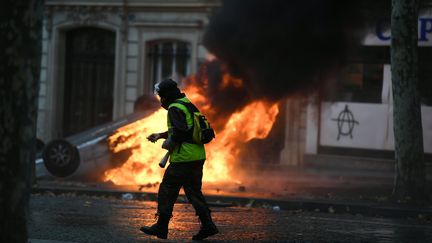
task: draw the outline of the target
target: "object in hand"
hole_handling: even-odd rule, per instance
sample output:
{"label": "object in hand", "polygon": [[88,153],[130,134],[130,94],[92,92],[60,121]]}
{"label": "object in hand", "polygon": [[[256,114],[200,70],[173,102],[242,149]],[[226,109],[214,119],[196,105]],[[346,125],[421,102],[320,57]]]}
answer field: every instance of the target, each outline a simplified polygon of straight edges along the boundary
{"label": "object in hand", "polygon": [[174,145],[171,137],[169,137],[163,142],[162,147],[162,148],[168,150],[172,150],[173,145]]}
{"label": "object in hand", "polygon": [[168,151],[161,160],[159,164],[160,167],[163,168],[164,168],[169,158],[169,151]]}

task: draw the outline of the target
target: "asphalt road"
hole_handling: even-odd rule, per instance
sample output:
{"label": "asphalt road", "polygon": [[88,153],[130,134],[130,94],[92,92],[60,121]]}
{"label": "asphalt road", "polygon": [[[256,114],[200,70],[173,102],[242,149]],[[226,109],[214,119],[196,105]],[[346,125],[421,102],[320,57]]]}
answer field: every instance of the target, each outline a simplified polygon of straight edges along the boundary
{"label": "asphalt road", "polygon": [[[432,242],[432,222],[421,218],[409,219],[398,219],[346,214],[336,214],[320,212],[288,211],[276,210],[272,208],[232,207],[212,207],[213,217],[221,233],[208,239],[209,242],[225,241],[234,242],[270,241],[289,242]],[[44,194],[45,195],[31,195],[29,227],[30,243],[48,242],[138,242],[161,241],[156,238],[145,235],[138,230],[140,226],[155,223],[154,216],[156,209],[156,203],[149,201],[123,200],[111,198],[92,197],[69,195],[56,196]],[[173,218],[170,224],[168,241],[191,241],[191,236],[197,232],[200,225],[191,205],[187,204],[176,204]]]}

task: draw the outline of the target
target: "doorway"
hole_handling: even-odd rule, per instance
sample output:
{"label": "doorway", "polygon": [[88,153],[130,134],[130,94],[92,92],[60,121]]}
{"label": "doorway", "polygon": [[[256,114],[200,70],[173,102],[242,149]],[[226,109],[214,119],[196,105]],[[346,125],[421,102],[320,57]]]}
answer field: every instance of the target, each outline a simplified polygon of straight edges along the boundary
{"label": "doorway", "polygon": [[62,137],[66,137],[86,130],[101,124],[112,121],[113,113],[113,98],[114,76],[115,50],[115,32],[103,29],[90,27],[86,27],[71,30],[66,32],[65,59],[65,71],[63,95]]}

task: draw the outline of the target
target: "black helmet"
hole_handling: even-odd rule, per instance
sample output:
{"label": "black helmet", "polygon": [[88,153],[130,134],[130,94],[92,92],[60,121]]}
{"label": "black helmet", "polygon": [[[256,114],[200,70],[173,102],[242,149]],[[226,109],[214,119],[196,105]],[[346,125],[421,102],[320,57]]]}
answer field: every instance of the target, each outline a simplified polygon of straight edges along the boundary
{"label": "black helmet", "polygon": [[177,86],[177,82],[176,82],[170,78],[169,78],[155,84],[155,91],[160,97],[169,98],[177,98],[181,93],[178,87]]}

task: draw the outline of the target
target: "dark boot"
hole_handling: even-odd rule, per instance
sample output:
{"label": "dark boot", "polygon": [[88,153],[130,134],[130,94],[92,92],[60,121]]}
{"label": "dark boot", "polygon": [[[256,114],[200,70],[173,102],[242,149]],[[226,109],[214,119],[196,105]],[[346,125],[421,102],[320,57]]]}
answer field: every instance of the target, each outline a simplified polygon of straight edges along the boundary
{"label": "dark boot", "polygon": [[216,234],[219,233],[219,232],[215,224],[213,222],[210,213],[207,213],[209,214],[199,216],[201,223],[201,227],[198,233],[192,237],[192,240],[202,240],[208,237]]}
{"label": "dark boot", "polygon": [[140,228],[141,231],[149,235],[153,235],[158,237],[159,238],[163,239],[167,239],[168,231],[168,226],[170,218],[169,216],[159,215],[157,223],[156,223],[149,227],[148,226],[144,226]]}

